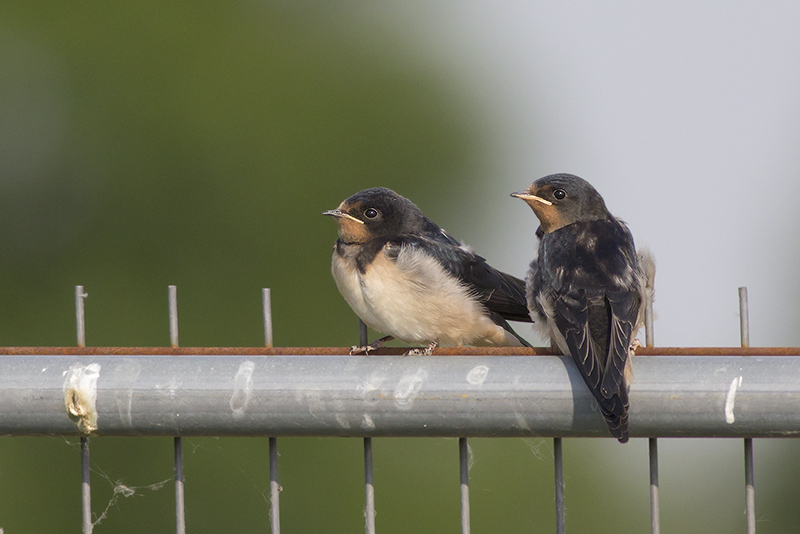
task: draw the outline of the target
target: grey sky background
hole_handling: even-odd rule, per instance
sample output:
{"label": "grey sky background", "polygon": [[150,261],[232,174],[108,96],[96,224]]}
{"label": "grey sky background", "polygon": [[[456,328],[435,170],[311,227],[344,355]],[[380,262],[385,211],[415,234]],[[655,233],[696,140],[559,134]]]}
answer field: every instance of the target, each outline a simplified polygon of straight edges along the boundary
{"label": "grey sky background", "polygon": [[506,196],[547,173],[570,172],[587,179],[602,193],[611,212],[629,223],[638,246],[649,246],[657,258],[655,343],[667,346],[736,346],[739,340],[737,287],[748,286],[750,301],[751,344],[765,346],[796,345],[800,340],[797,327],[797,198],[800,191],[800,41],[796,32],[800,19],[800,5],[787,2],[611,2],[472,2],[423,3],[374,9],[364,16],[393,20],[432,60],[448,64],[460,74],[463,91],[478,108],[475,112],[492,116],[496,131],[487,133],[495,160],[482,179],[482,194],[460,193],[457,208],[444,221],[448,229],[500,267],[521,275],[534,253],[536,220],[527,206]]}

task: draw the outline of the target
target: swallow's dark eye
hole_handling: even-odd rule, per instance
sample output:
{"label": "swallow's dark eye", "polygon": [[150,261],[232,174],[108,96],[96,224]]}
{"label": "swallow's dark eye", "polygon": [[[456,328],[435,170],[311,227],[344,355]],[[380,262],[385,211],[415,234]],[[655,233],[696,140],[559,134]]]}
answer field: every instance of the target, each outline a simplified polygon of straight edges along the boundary
{"label": "swallow's dark eye", "polygon": [[563,200],[567,196],[566,192],[562,189],[556,189],[553,193],[554,198],[557,200]]}
{"label": "swallow's dark eye", "polygon": [[364,211],[364,216],[370,219],[373,219],[379,215],[379,211],[373,208],[369,208]]}

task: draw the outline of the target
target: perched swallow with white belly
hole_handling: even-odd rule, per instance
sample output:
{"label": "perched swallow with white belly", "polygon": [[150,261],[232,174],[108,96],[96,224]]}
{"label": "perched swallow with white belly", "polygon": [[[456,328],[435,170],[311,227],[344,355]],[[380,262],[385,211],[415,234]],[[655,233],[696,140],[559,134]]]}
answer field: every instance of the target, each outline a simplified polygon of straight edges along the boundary
{"label": "perched swallow with white belly", "polygon": [[613,436],[623,443],[628,440],[628,393],[631,379],[629,354],[637,331],[644,320],[646,292],[652,288],[655,265],[649,252],[637,254],[632,236],[626,224],[609,213],[601,195],[585,180],[571,174],[554,174],[537,180],[526,190],[511,195],[525,201],[533,210],[540,222],[537,234],[540,238],[538,255],[533,261],[526,279],[527,304],[533,320],[550,340],[552,347],[572,357],[596,400]]}
{"label": "perched swallow with white belly", "polygon": [[333,248],[332,273],[339,290],[358,317],[371,328],[388,335],[364,347],[353,347],[351,353],[368,353],[394,338],[413,344],[428,345],[424,351],[410,351],[415,354],[430,354],[437,345],[462,346],[531,346],[508,325],[508,320],[532,322],[527,306],[524,281],[497,270],[426,217],[414,203],[389,189],[378,187],[361,191],[344,200],[338,208],[322,212],[337,219],[339,237]]}

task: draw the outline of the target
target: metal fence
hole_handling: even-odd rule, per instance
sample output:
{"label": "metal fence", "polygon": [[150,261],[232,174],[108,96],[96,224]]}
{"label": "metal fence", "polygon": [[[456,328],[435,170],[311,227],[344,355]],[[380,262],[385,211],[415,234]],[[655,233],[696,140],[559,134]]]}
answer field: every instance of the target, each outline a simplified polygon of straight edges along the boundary
{"label": "metal fence", "polygon": [[[565,532],[565,507],[562,438],[607,436],[607,427],[572,360],[543,349],[511,349],[439,348],[433,357],[399,357],[400,349],[386,349],[375,356],[349,356],[346,348],[273,348],[269,290],[264,290],[265,348],[181,348],[178,343],[177,296],[174,285],[169,288],[171,347],[85,347],[83,312],[84,289],[76,286],[77,347],[13,347],[0,349],[0,435],[81,435],[82,532],[92,532],[89,436],[174,436],[176,533],[185,532],[182,436],[269,436],[271,531],[280,533],[278,439],[287,436],[343,436],[364,438],[365,531],[375,533],[375,490],[372,472],[372,441],[373,437],[459,437],[461,533],[470,533],[468,439],[472,437],[553,437],[556,531]],[[658,437],[743,437],[747,532],[755,532],[755,486],[753,478],[753,437],[800,436],[800,348],[749,348],[747,331],[747,295],[743,287],[740,291],[742,346],[737,348],[685,349],[652,347],[652,323],[648,321],[647,347],[639,349],[633,361],[635,380],[631,389],[630,436],[649,438],[651,532],[659,533]],[[359,329],[364,345],[367,329]]]}

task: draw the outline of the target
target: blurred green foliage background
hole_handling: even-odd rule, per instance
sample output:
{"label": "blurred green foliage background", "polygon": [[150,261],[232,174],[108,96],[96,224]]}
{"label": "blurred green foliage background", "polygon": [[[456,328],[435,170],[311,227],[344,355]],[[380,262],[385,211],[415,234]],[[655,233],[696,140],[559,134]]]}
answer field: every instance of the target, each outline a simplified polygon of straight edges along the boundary
{"label": "blurred green foliage background", "polygon": [[[336,225],[319,214],[359,189],[381,185],[399,190],[457,236],[458,202],[484,191],[478,181],[491,159],[486,131],[491,117],[481,112],[445,66],[413,51],[402,29],[359,16],[359,3],[201,1],[188,4],[138,0],[120,3],[3,2],[0,6],[0,268],[0,345],[73,345],[75,341],[73,286],[85,285],[88,345],[168,345],[167,284],[178,285],[181,344],[189,346],[257,346],[263,344],[260,288],[272,287],[276,346],[346,346],[357,340],[356,319],[337,292],[328,269]],[[187,521],[189,532],[268,532],[267,439],[186,439],[185,444]],[[363,459],[360,439],[280,439],[283,527],[285,532],[360,532],[363,528]],[[375,470],[379,533],[458,531],[457,442],[445,439],[376,439]],[[80,532],[79,455],[76,438],[5,438],[0,439],[0,527],[6,532]],[[534,532],[554,530],[552,452],[549,440],[474,439],[472,485],[473,532]],[[94,532],[174,532],[171,440],[162,438],[92,438],[93,512],[105,516]],[[649,524],[646,442],[637,439],[624,448],[608,440],[566,441],[568,522],[571,532],[644,532]],[[739,469],[728,473],[689,483],[662,472],[662,518],[665,532],[743,532],[744,492]],[[800,519],[796,506],[798,467],[762,463],[759,510],[761,532],[791,532]],[[707,441],[708,455],[730,457],[732,466],[740,465],[740,441]],[[792,442],[758,441],[757,450],[770,449],[777,458],[794,451]],[[680,441],[664,440],[663,462],[684,460]],[[121,484],[136,490],[132,496],[113,493]]]}
{"label": "blurred green foliage background", "polygon": [[116,6],[93,2],[78,6],[3,4],[0,65],[3,219],[0,238],[6,277],[2,331],[5,345],[69,344],[73,340],[70,288],[79,283],[87,288],[87,342],[96,345],[163,345],[167,341],[164,318],[166,284],[178,285],[183,345],[260,345],[260,287],[273,287],[276,345],[346,344],[352,342],[355,318],[347,314],[328,273],[336,225],[320,214],[357,190],[376,185],[394,186],[418,197],[437,196],[467,175],[479,156],[478,127],[447,89],[446,78],[435,68],[404,57],[399,40],[346,20],[347,11],[310,5],[202,2],[181,7],[157,2],[137,2]]}

